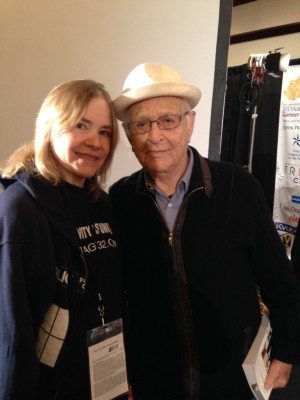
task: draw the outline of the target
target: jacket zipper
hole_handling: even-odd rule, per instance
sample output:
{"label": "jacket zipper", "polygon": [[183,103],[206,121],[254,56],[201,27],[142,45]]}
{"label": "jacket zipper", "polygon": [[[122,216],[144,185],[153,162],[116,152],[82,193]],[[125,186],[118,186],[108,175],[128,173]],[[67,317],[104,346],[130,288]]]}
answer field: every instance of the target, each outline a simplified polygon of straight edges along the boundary
{"label": "jacket zipper", "polygon": [[[159,213],[162,219],[166,229],[169,233],[168,238],[168,242],[171,248],[173,245],[173,231],[170,231],[169,230],[166,224],[165,220],[159,207],[155,200],[149,195],[145,193],[143,193],[144,195],[149,197],[155,205],[155,206]],[[173,229],[176,226],[177,220],[183,206],[183,204],[186,200],[186,199],[190,197],[190,195],[197,191],[203,190],[205,188],[201,187],[199,188],[197,188],[190,192],[182,202],[179,209],[175,219],[174,225]]]}
{"label": "jacket zipper", "polygon": [[169,233],[168,241],[171,248],[173,245],[173,232],[172,231],[170,232]]}
{"label": "jacket zipper", "polygon": [[[149,197],[154,204],[159,213],[164,224],[165,228],[169,233],[168,238],[168,243],[172,250],[172,263],[177,271],[181,271],[177,267],[179,264],[175,252],[175,248],[173,245],[174,240],[173,236],[173,232],[176,231],[176,227],[178,223],[182,210],[186,203],[188,198],[194,193],[201,190],[204,190],[204,187],[199,187],[190,192],[183,200],[180,206],[174,222],[173,230],[170,232],[160,209],[158,205],[154,199],[149,194],[143,193],[144,195]],[[194,378],[190,373],[188,381],[189,382],[188,391],[188,400],[194,400],[198,399],[199,390],[197,381],[195,382]],[[190,342],[188,341],[185,347],[185,353],[187,354],[187,358],[191,360],[191,354],[194,352],[190,345]],[[180,323],[186,330],[187,326],[186,321]],[[185,275],[183,277],[184,271],[181,275],[182,281],[186,281]],[[183,336],[188,336],[189,332]],[[185,319],[185,313],[182,313]],[[189,371],[192,373],[193,375],[193,371]]]}
{"label": "jacket zipper", "polygon": [[183,200],[180,206],[174,222],[173,230],[169,233],[168,241],[170,246],[172,247],[173,245],[173,235],[174,227],[176,227],[178,218],[179,218],[181,211],[183,206],[186,201],[190,196],[191,195],[196,192],[205,189],[202,187],[200,187],[195,189],[189,193],[188,194]]}
{"label": "jacket zipper", "polygon": [[[191,195],[196,192],[205,189],[202,187],[195,189],[189,193],[187,195],[183,200],[180,206],[174,222],[173,230],[170,234],[169,241],[171,238],[172,255],[174,268],[178,271],[181,277],[180,280],[186,283],[186,278],[185,271],[184,267],[181,262],[176,255],[176,246],[173,246],[174,242],[174,232],[176,235],[176,229],[180,224],[180,220],[184,207],[186,207],[187,202]],[[194,400],[198,399],[199,395],[199,386],[197,377],[195,377],[195,373],[194,368],[188,368],[188,378],[186,379],[188,382],[187,392],[188,400]],[[183,336],[188,338],[192,333],[193,329],[189,329],[189,325],[187,315],[188,314],[183,308],[181,312],[183,317],[181,320],[181,324],[182,328],[185,332]],[[185,341],[184,350],[188,361],[194,359],[192,355],[194,350],[189,339]],[[183,298],[179,299],[179,307],[183,305],[184,299],[184,295]],[[189,298],[187,295],[187,304],[189,304]],[[180,237],[178,233],[175,237]],[[191,323],[193,327],[193,322],[191,322]]]}

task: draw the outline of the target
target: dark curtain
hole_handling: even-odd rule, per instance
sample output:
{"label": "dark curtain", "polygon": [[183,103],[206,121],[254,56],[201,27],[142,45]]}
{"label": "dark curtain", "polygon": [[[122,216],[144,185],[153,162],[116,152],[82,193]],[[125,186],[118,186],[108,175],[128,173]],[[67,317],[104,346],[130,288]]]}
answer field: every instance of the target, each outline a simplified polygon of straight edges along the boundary
{"label": "dark curtain", "polygon": [[[250,144],[251,119],[254,105],[257,104],[257,112],[256,125],[254,133],[254,143],[252,165],[252,173],[259,182],[264,192],[269,207],[272,213],[273,207],[277,150],[278,126],[279,118],[282,78],[282,74],[277,78],[273,77],[269,75],[265,75],[263,82],[259,85],[251,87],[250,81],[248,64],[228,68],[227,87],[225,101],[220,160],[225,161],[234,162],[246,167],[248,163]],[[300,64],[300,59],[290,60],[290,65]]]}
{"label": "dark curtain", "polygon": [[[248,162],[250,147],[250,130],[254,135],[254,142],[252,164],[252,173],[259,182],[264,192],[269,207],[272,212],[273,206],[273,202],[275,178],[277,143],[282,77],[276,78],[266,75],[262,84],[250,86],[249,70],[247,64],[245,65],[229,68],[228,73],[227,90],[225,100],[224,118],[222,135],[221,160],[226,161],[234,162],[246,167]],[[251,122],[255,104],[257,107],[257,112],[256,125],[253,132]]]}

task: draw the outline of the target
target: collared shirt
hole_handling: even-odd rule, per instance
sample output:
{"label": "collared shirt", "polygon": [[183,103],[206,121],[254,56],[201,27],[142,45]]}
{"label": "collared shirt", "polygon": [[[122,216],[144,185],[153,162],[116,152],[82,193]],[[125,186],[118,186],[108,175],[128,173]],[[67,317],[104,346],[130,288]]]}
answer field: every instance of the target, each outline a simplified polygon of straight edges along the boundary
{"label": "collared shirt", "polygon": [[175,193],[171,196],[165,195],[155,184],[153,180],[150,175],[146,171],[145,176],[145,181],[147,189],[154,194],[157,203],[168,227],[170,232],[172,231],[176,217],[185,194],[188,188],[192,172],[193,165],[194,161],[194,157],[192,152],[190,148],[188,150],[189,160],[188,165],[183,175],[179,181],[177,185]]}

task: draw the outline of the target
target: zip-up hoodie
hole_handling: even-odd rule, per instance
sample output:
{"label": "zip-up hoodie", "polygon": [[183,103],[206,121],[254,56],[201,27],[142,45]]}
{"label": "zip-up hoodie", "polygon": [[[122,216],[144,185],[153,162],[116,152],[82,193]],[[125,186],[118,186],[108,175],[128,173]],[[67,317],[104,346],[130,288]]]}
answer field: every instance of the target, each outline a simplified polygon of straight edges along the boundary
{"label": "zip-up hoodie", "polygon": [[[30,176],[23,172],[16,175],[14,179],[0,180],[5,190],[0,196],[0,302],[1,306],[0,319],[0,400],[16,400],[25,398],[36,399],[51,399],[60,398],[60,383],[65,372],[66,359],[70,356],[68,351],[76,333],[79,322],[78,311],[82,305],[89,275],[86,259],[88,255],[81,246],[78,227],[74,215],[71,198],[65,184],[53,186],[41,178]],[[91,206],[101,221],[107,221],[107,226],[113,227],[103,234],[99,229],[93,243],[101,243],[108,238],[115,246],[107,246],[104,251],[99,251],[99,266],[92,290],[104,292],[107,321],[119,318],[121,314],[121,274],[114,223],[107,195],[103,193],[102,199]],[[87,364],[83,373],[87,374]]]}

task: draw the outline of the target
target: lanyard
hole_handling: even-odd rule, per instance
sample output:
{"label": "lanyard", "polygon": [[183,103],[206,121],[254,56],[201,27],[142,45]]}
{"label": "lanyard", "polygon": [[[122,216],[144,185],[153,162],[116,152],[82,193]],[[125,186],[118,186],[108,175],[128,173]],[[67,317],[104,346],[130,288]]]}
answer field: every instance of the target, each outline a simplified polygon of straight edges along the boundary
{"label": "lanyard", "polygon": [[[98,292],[97,295],[98,303],[98,307],[97,307],[99,314],[102,327],[103,326],[105,325],[105,318],[104,320],[105,312],[105,308],[102,296],[100,292]],[[83,262],[84,266],[84,270],[86,282],[87,284],[88,269],[87,264],[85,259],[81,254],[81,258]]]}
{"label": "lanyard", "polygon": [[104,320],[105,312],[105,308],[103,300],[100,292],[97,293],[98,301],[98,310],[100,318],[101,324],[103,327],[105,324],[105,318]]}

